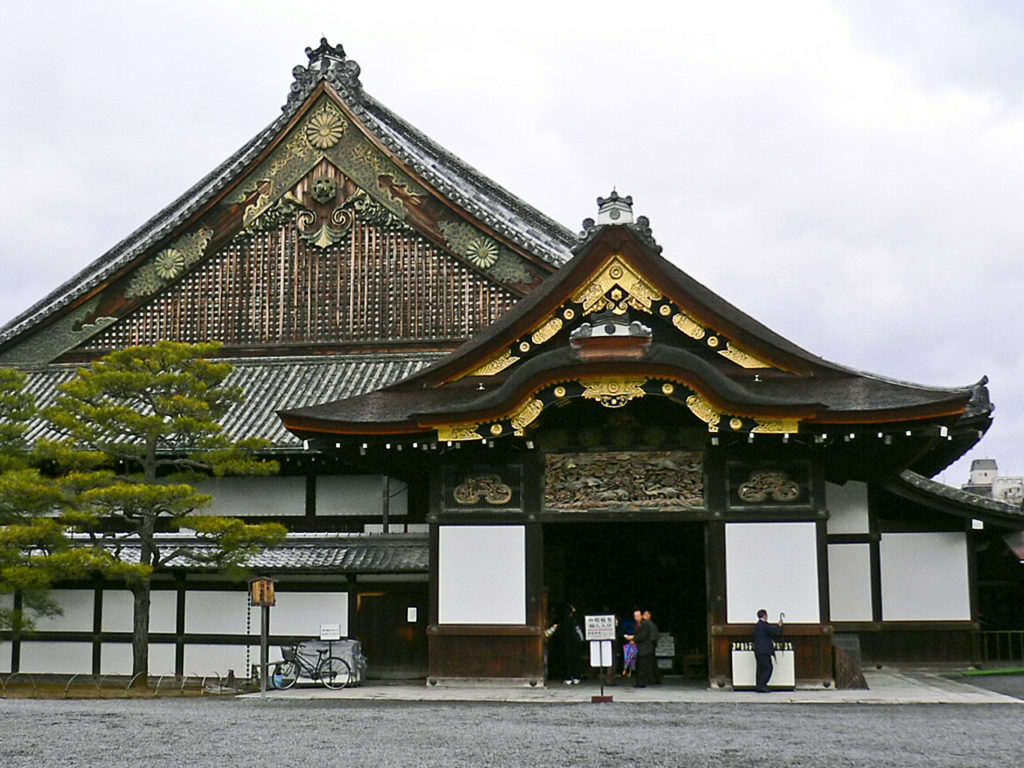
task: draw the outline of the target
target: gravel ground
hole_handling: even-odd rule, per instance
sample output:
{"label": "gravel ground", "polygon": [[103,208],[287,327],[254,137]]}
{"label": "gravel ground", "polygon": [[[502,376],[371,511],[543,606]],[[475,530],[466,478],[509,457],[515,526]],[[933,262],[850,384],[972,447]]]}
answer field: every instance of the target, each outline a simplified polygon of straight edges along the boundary
{"label": "gravel ground", "polygon": [[183,700],[0,700],[0,766],[7,768],[46,767],[172,768],[215,767],[278,768],[452,766],[683,766],[896,766],[906,768],[921,766],[1016,766],[1024,759],[1024,730],[1019,707],[994,705],[867,705],[649,704],[573,705],[339,702],[189,699]]}

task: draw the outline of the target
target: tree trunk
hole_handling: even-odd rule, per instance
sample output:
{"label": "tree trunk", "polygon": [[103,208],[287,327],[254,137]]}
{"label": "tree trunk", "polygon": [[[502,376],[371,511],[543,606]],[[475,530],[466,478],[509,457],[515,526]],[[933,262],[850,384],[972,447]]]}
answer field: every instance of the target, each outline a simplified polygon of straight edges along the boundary
{"label": "tree trunk", "polygon": [[147,685],[148,669],[149,625],[151,597],[151,584],[147,579],[132,584],[130,588],[134,598],[134,613],[132,643],[133,661],[133,677],[136,686],[143,686]]}

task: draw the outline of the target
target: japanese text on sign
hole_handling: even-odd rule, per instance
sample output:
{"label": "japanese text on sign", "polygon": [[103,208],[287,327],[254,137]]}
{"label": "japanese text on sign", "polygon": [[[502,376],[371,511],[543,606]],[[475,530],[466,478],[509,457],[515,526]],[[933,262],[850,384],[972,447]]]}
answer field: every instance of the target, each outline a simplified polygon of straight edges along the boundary
{"label": "japanese text on sign", "polygon": [[585,618],[585,639],[590,641],[599,640],[615,640],[615,615],[587,615]]}

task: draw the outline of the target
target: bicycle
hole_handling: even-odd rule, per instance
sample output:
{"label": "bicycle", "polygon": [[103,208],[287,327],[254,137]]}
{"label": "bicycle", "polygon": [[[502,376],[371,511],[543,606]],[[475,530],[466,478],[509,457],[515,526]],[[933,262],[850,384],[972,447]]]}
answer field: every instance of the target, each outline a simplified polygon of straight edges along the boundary
{"label": "bicycle", "polygon": [[316,663],[307,662],[299,651],[299,646],[282,646],[282,653],[284,660],[276,663],[271,681],[274,687],[282,690],[292,688],[301,675],[320,682],[330,690],[339,690],[345,688],[351,681],[352,675],[350,665],[342,658],[330,655],[332,647],[316,649],[318,656]]}

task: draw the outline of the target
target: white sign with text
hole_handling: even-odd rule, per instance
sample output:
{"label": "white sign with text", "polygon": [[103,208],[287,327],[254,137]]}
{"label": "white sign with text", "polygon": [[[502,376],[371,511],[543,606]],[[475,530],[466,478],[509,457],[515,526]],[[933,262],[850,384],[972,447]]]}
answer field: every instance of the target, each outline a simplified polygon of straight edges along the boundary
{"label": "white sign with text", "polygon": [[585,639],[590,641],[601,640],[615,640],[615,615],[587,615],[585,618]]}

